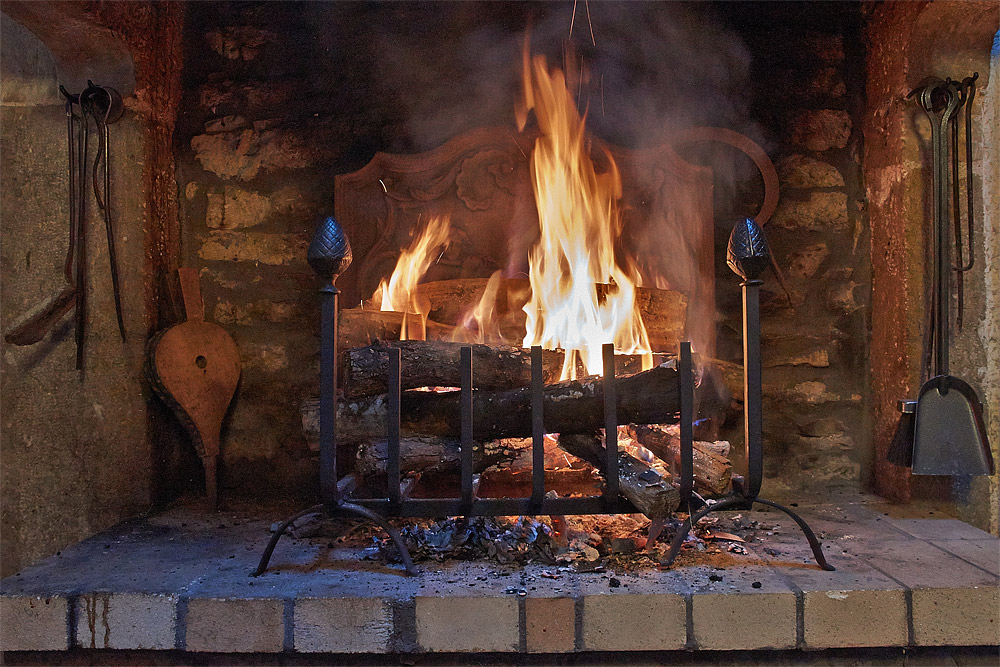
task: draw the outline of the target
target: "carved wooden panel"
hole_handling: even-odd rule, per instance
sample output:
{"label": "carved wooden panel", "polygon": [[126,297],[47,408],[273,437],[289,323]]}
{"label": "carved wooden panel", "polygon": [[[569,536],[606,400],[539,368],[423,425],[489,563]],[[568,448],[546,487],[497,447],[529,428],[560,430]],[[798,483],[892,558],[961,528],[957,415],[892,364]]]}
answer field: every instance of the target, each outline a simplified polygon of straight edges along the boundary
{"label": "carved wooden panel", "polygon": [[[335,214],[350,238],[355,257],[353,265],[339,278],[344,307],[351,307],[371,295],[382,278],[389,276],[402,249],[410,243],[411,232],[431,215],[449,214],[452,225],[452,244],[423,280],[486,277],[500,268],[510,277],[526,276],[528,250],[538,237],[538,221],[529,173],[529,159],[535,136],[502,128],[481,128],[457,137],[434,150],[412,155],[377,154],[362,170],[335,178]],[[622,251],[638,260],[647,285],[683,291],[689,297],[688,335],[700,352],[714,353],[715,292],[711,169],[686,163],[668,146],[629,151],[594,140],[592,153],[600,171],[610,154],[621,171],[623,184],[623,220]]]}

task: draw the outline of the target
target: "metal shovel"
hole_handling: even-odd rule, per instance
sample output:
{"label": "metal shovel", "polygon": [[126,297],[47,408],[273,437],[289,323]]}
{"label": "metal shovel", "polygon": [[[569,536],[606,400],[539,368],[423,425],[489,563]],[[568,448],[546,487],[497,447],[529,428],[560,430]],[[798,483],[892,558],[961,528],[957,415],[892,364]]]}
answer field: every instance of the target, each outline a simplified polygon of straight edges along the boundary
{"label": "metal shovel", "polygon": [[[912,464],[912,474],[929,475],[990,475],[993,470],[993,461],[982,417],[982,408],[979,398],[968,383],[948,373],[949,358],[952,262],[951,258],[949,197],[948,144],[946,128],[961,99],[959,84],[950,80],[944,81],[936,80],[921,90],[919,101],[931,122],[933,162],[934,237],[933,300],[934,328],[932,342],[936,375],[925,382],[921,389],[916,408]],[[941,95],[946,99],[941,105]]]}
{"label": "metal shovel", "polygon": [[993,463],[982,415],[982,407],[978,397],[970,385],[961,379],[948,375],[941,375],[928,380],[921,389],[916,412],[912,473],[922,475],[993,475]]}

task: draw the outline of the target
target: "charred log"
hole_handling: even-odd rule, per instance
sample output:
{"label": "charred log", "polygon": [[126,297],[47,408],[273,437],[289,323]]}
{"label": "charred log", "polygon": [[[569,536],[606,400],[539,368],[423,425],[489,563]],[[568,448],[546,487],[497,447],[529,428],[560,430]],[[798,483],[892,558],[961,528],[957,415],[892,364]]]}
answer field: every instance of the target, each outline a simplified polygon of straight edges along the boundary
{"label": "charred log", "polygon": [[[659,367],[617,379],[617,408],[619,423],[668,423],[676,421],[679,407],[679,376],[674,368]],[[593,433],[603,427],[603,378],[593,377],[547,385],[543,389],[543,403],[546,431],[552,433]],[[473,402],[473,439],[482,442],[512,437],[528,437],[531,433],[530,391],[527,387],[510,390],[476,390]],[[458,437],[460,433],[460,392],[406,391],[401,398],[401,429],[403,433]],[[337,419],[337,437],[345,442],[358,442],[385,437],[386,400],[384,394],[340,402]],[[304,421],[315,421],[314,415],[304,414]]]}
{"label": "charred log", "polygon": [[[637,509],[650,518],[666,518],[678,507],[680,501],[679,492],[669,478],[663,476],[644,463],[624,452],[619,452],[618,461],[620,494],[631,502]],[[560,434],[559,445],[568,452],[591,463],[603,473],[605,468],[605,450],[600,437],[590,434]]]}
{"label": "charred log", "polygon": [[[732,469],[728,456],[728,443],[694,441],[693,448],[694,491],[702,494],[719,495],[727,492],[731,483]],[[680,440],[678,430],[660,425],[642,425],[630,424],[625,430],[629,437],[647,449],[668,465],[671,472],[677,477],[680,473]]]}
{"label": "charred log", "polygon": [[[437,341],[410,340],[398,342],[381,342],[345,350],[342,357],[344,394],[348,398],[355,398],[387,392],[388,353],[389,347],[399,347],[401,359],[401,388],[406,389],[425,387],[457,387],[460,383],[460,348],[468,344]],[[530,351],[524,348],[500,345],[472,344],[474,380],[477,389],[509,389],[529,386],[531,369]],[[565,357],[562,350],[542,350],[543,382],[554,383],[560,376]],[[642,355],[616,355],[616,373],[620,375],[633,374],[642,370]],[[660,363],[666,360],[666,355],[654,355],[654,362]]]}

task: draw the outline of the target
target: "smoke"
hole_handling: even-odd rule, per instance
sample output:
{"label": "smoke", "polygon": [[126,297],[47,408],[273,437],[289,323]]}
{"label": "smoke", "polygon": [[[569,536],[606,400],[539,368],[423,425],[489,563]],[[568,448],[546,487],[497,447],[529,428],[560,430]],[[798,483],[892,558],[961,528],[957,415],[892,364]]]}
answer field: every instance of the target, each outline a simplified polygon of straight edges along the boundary
{"label": "smoke", "polygon": [[[582,2],[572,3],[471,3],[388,6],[372,46],[371,59],[375,79],[404,119],[408,137],[405,150],[429,150],[472,128],[504,125],[516,133],[515,112],[521,93],[521,51],[526,34],[530,34],[531,53],[545,55],[550,66],[563,68],[592,134],[623,148],[649,148],[671,143],[682,131],[695,126],[720,126],[741,132],[761,143],[764,132],[751,119],[750,51],[708,3],[638,2]],[[677,221],[688,216],[697,203],[676,197],[655,170],[622,174],[655,194],[644,227],[628,229],[623,250],[637,259],[646,285],[690,291],[701,281],[691,237]],[[736,198],[737,183],[754,177],[755,169],[733,149],[708,149],[713,169],[717,209],[721,198]],[[715,322],[697,323],[698,337],[708,336]],[[521,240],[511,241],[517,255],[528,246]],[[682,155],[697,162],[698,154],[689,146]],[[511,257],[512,268],[521,264],[518,257]]]}
{"label": "smoke", "polygon": [[758,134],[748,119],[749,52],[738,35],[728,29],[707,3],[578,2],[574,19],[572,3],[434,3],[416,6],[388,4],[369,54],[377,83],[403,111],[414,150],[428,150],[471,127],[486,125],[513,125],[515,104],[520,90],[520,50],[529,27],[532,52],[546,55],[550,64],[563,67],[569,80],[579,84],[580,108],[587,111],[589,128],[599,136],[623,147],[655,146],[668,141],[678,130],[695,125],[718,125]]}

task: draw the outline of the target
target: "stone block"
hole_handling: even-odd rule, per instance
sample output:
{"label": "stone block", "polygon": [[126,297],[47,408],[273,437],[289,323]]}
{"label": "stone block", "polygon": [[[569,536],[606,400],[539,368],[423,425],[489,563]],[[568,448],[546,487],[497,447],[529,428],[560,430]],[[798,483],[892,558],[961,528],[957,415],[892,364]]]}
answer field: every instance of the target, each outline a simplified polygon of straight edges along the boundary
{"label": "stone block", "polygon": [[967,540],[963,539],[951,540],[936,540],[930,542],[932,544],[973,564],[995,575],[1000,577],[1000,541],[995,538],[981,539]]}
{"label": "stone block", "polygon": [[0,651],[28,651],[65,650],[69,648],[68,624],[68,602],[66,598],[58,596],[46,597],[23,595],[2,595],[0,602]]}
{"label": "stone block", "polygon": [[271,373],[280,371],[289,367],[289,361],[286,349],[283,345],[277,345],[245,342],[240,345],[241,364],[244,370],[255,369]]}
{"label": "stone block", "polygon": [[926,540],[986,540],[993,541],[995,545],[1000,545],[1000,541],[994,536],[971,525],[957,519],[933,519],[921,518],[917,519],[891,518],[885,519],[894,526],[915,537]]}
{"label": "stone block", "polygon": [[789,123],[788,130],[790,138],[793,144],[815,151],[824,151],[836,148],[846,148],[852,129],[852,122],[848,113],[844,110],[832,109],[819,109],[817,110],[803,110],[794,115]]}
{"label": "stone block", "polygon": [[901,588],[897,590],[843,590],[809,591],[804,594],[804,643],[807,648],[835,648],[897,646],[905,646],[908,642],[907,618],[904,592]]}
{"label": "stone block", "polygon": [[971,645],[1000,643],[1000,602],[998,577],[935,546],[918,539],[861,543],[855,548],[867,558],[867,562],[911,589],[914,642],[919,645]]}
{"label": "stone block", "polygon": [[1000,589],[995,582],[991,585],[950,588],[922,588],[912,590],[912,612],[915,644],[921,646],[941,646],[1000,645]]}
{"label": "stone block", "polygon": [[844,187],[845,183],[843,176],[834,165],[800,154],[794,154],[781,159],[776,166],[779,176],[781,186],[789,188],[811,188]]}
{"label": "stone block", "polygon": [[278,652],[284,649],[284,635],[283,600],[262,598],[256,599],[220,599],[198,598],[189,601],[185,622],[186,650],[198,652]]}
{"label": "stone block", "polygon": [[276,130],[256,131],[247,129],[240,132],[203,134],[192,138],[191,145],[197,159],[204,169],[224,178],[247,180],[255,178],[259,173],[285,169],[298,169],[310,165],[310,153],[302,137],[295,133]]}
{"label": "stone block", "polygon": [[526,638],[526,650],[530,653],[561,653],[572,652],[575,647],[575,600],[567,597],[529,597],[525,599],[526,622],[525,630]]}
{"label": "stone block", "polygon": [[134,593],[88,593],[80,596],[76,602],[76,645],[82,648],[102,648],[132,650],[146,649],[155,650],[169,650],[175,647],[176,634],[177,600],[176,596]]}
{"label": "stone block", "polygon": [[[771,648],[782,649],[795,647],[797,641],[796,618],[797,601],[794,592],[780,577],[768,569],[753,566],[753,568],[731,568],[726,570],[723,582],[696,588],[692,595],[692,614],[694,642],[701,650],[745,650]],[[706,571],[704,579],[710,580]]]}
{"label": "stone block", "polygon": [[791,254],[785,262],[788,274],[794,277],[806,280],[812,278],[829,255],[827,243],[817,243],[800,248]]}
{"label": "stone block", "polygon": [[248,61],[256,58],[262,47],[276,40],[277,36],[272,32],[251,26],[233,26],[206,33],[205,38],[210,48],[218,54],[230,60],[241,60]]}
{"label": "stone block", "polygon": [[683,648],[687,640],[686,617],[686,603],[683,595],[677,593],[655,594],[609,594],[587,595],[583,597],[583,649],[589,651],[662,650],[673,650]]}
{"label": "stone block", "polygon": [[366,653],[383,653],[388,652],[390,638],[393,631],[393,616],[390,604],[382,598],[300,598],[295,601],[293,616],[294,620],[294,650],[303,652]]}
{"label": "stone block", "polygon": [[777,570],[803,592],[803,639],[805,647],[814,649],[848,647],[904,646],[908,644],[908,624],[905,596],[905,587],[884,574],[868,566],[860,559],[844,556],[836,549],[837,556],[830,556],[829,560],[838,569],[824,572],[814,565],[810,567],[789,566],[789,561],[813,563],[811,551],[803,538],[799,543],[785,547],[781,555],[765,555],[767,559],[775,563]]}
{"label": "stone block", "polygon": [[856,311],[862,307],[857,303],[854,293],[859,284],[851,280],[839,281],[830,286],[827,292],[826,303],[828,309],[835,312],[840,313],[849,314]]}
{"label": "stone block", "polygon": [[519,613],[516,597],[431,597],[419,596],[415,598],[417,643],[423,650],[435,652],[507,652],[519,650]]}
{"label": "stone block", "polygon": [[842,192],[810,192],[804,197],[783,197],[770,221],[771,224],[784,229],[812,231],[845,232],[848,227],[847,195]]}
{"label": "stone block", "polygon": [[202,244],[197,253],[203,259],[213,261],[233,261],[256,262],[268,265],[286,265],[298,260],[304,260],[309,240],[299,235],[256,232],[243,232],[223,230],[214,230],[200,240]]}

